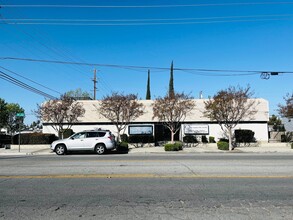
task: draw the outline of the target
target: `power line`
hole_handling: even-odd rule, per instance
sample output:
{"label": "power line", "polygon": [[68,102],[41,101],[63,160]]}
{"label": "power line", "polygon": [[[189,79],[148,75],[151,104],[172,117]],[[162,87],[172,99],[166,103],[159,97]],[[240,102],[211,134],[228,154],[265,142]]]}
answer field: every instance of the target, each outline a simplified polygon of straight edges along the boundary
{"label": "power line", "polygon": [[50,99],[57,99],[57,98],[46,93],[31,86],[25,83],[20,81],[13,77],[7,74],[2,71],[0,71],[0,78],[22,88],[32,92],[34,93]]}
{"label": "power line", "polygon": [[[46,37],[46,36],[40,32],[32,34],[25,31],[19,27],[16,29],[20,31],[32,39],[37,41],[40,45],[44,47],[49,51],[51,51],[60,56],[66,59],[66,60],[73,61],[79,60],[83,61],[83,60],[79,58],[74,58],[76,57],[72,55],[72,53],[65,48],[61,48],[61,49],[57,47],[57,48],[51,45],[51,46],[47,44],[52,41],[51,40],[47,38]],[[81,70],[83,69],[78,66],[75,66],[71,68],[76,70],[74,71],[77,71],[82,74],[87,71]],[[1,18],[5,21],[8,19],[4,18],[0,13],[0,18],[3,17]],[[50,54],[48,55],[51,57],[52,57]],[[44,37],[45,36],[45,39]],[[45,42],[47,43],[44,43]]]}
{"label": "power line", "polygon": [[[231,74],[233,73],[227,74],[223,74],[207,73],[208,72],[213,72],[215,71],[213,71],[211,70],[199,72],[195,72],[191,70],[190,71],[186,70],[181,70],[183,71],[191,74],[198,75],[214,77],[219,76],[247,76],[258,75],[262,72],[249,72],[243,71],[243,73],[237,73],[233,71],[231,71],[235,73]],[[226,71],[222,70],[218,71],[220,70],[216,71],[215,72],[225,72]],[[228,70],[227,72],[229,72]]]}
{"label": "power line", "polygon": [[15,72],[1,66],[0,67],[1,68],[11,73],[20,77],[33,83],[42,87],[51,91],[59,94],[60,96],[61,94],[61,93],[48,87],[41,84],[28,78],[21,75]]}
{"label": "power line", "polygon": [[293,2],[241,2],[237,2],[233,3],[219,3],[197,4],[185,4],[163,5],[69,5],[71,4],[66,5],[50,4],[52,5],[46,4],[23,4],[15,5],[9,4],[5,5],[1,5],[1,7],[6,8],[167,8],[188,7],[201,7],[222,6],[243,6],[264,5],[289,5],[293,4]]}
{"label": "power line", "polygon": [[[41,34],[40,32],[36,33],[29,33],[24,30],[19,26],[15,26],[17,30],[23,33],[27,36],[34,40],[35,40],[42,46],[46,48],[46,53],[51,51],[58,55],[60,55],[61,59],[64,58],[66,59],[64,60],[75,61],[66,50],[65,48],[60,49],[48,44],[51,41],[47,38],[43,38],[45,37],[40,35]],[[83,71],[81,67],[77,66],[68,66],[70,67],[76,71],[83,74],[87,71]],[[0,16],[4,21],[7,19],[0,15]],[[55,57],[48,53],[49,56],[54,59]],[[40,51],[43,53],[41,49],[39,48],[36,49]],[[25,50],[31,50],[31,47],[30,47]],[[20,44],[21,47],[26,44]],[[48,89],[52,91],[52,89],[46,88]],[[65,77],[66,77],[69,75],[67,74]],[[55,89],[54,92],[57,92]],[[44,86],[42,85],[41,85],[42,87]]]}
{"label": "power line", "polygon": [[189,18],[161,18],[141,19],[71,19],[41,18],[11,18],[7,19],[7,18],[3,19],[4,21],[8,21],[8,23],[13,23],[13,22],[17,23],[19,21],[27,22],[31,21],[44,22],[51,22],[55,23],[60,22],[131,22],[152,21],[183,21],[204,20],[211,20],[220,19],[249,18],[253,18],[274,17],[292,17],[293,15],[293,14],[270,14],[268,15],[258,15],[238,16],[225,16],[209,17]]}
{"label": "power line", "polygon": [[82,23],[62,22],[9,22],[3,23],[1,24],[16,25],[45,25],[66,26],[140,26],[161,25],[178,25],[199,24],[203,24],[224,23],[233,23],[254,22],[273,21],[277,21],[292,20],[292,18],[288,17],[286,18],[274,18],[252,19],[247,19],[225,20],[216,20],[212,21],[210,20],[202,21],[198,21],[168,22],[142,22],[120,23],[96,23],[90,22],[86,23],[86,22]]}
{"label": "power line", "polygon": [[[150,69],[153,70],[161,70],[168,71],[171,69],[168,67],[164,67],[142,66],[127,65],[105,64],[94,63],[78,62],[70,62],[64,61],[50,60],[34,59],[28,58],[6,57],[0,57],[0,60],[14,60],[32,62],[36,62],[53,63],[57,64],[74,65],[98,66],[102,67],[130,69],[133,70],[143,69],[146,70]],[[269,73],[276,73],[283,74],[288,73],[292,74],[293,72],[293,71],[280,71],[258,70],[246,70],[218,69],[213,69],[193,68],[174,68],[174,70],[188,72],[196,74],[201,74],[210,72],[219,73],[225,73],[221,75],[219,74],[213,76],[228,76],[239,75],[237,76],[244,75],[254,75],[266,72]],[[237,73],[238,74],[228,74],[226,73]]]}

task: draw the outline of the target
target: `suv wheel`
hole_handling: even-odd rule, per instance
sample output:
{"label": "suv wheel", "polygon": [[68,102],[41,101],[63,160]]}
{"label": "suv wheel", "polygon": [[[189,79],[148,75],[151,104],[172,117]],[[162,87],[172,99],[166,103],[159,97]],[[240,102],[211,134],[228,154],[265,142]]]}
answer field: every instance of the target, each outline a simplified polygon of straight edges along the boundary
{"label": "suv wheel", "polygon": [[60,144],[56,146],[55,151],[57,155],[64,155],[66,151],[66,146],[62,144]]}
{"label": "suv wheel", "polygon": [[101,144],[97,144],[99,145],[96,145],[95,150],[96,153],[100,155],[105,153],[105,146]]}

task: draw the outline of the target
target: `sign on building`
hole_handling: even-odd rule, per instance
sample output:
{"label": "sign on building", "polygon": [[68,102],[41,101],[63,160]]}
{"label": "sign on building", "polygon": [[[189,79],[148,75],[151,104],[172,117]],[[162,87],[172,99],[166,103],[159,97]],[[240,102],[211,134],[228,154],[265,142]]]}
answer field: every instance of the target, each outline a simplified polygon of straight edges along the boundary
{"label": "sign on building", "polygon": [[204,135],[208,135],[209,133],[209,126],[206,124],[185,124],[184,127],[184,134],[188,134],[192,135],[191,134],[195,135],[197,134]]}
{"label": "sign on building", "polygon": [[151,125],[129,125],[128,130],[128,134],[131,135],[153,135],[153,126]]}

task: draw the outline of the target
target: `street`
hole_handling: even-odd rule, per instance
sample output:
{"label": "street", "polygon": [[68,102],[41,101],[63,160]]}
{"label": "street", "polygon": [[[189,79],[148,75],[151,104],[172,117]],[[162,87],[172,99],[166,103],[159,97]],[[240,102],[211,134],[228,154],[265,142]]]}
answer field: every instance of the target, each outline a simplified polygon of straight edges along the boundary
{"label": "street", "polygon": [[219,154],[215,153],[197,154],[177,154],[150,154],[128,155],[111,154],[100,156],[93,154],[75,154],[63,156],[6,156],[0,157],[0,219],[6,219],[164,219],[293,219],[293,154],[259,154],[237,153]]}

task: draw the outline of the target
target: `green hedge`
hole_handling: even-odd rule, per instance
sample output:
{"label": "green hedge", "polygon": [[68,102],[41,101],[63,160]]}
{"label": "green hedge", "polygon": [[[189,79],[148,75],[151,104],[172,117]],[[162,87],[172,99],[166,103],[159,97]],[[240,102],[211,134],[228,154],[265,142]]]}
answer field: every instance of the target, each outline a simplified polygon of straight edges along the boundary
{"label": "green hedge", "polygon": [[215,141],[215,137],[211,136],[209,136],[209,143],[217,143]]}
{"label": "green hedge", "polygon": [[224,141],[219,141],[218,143],[217,141],[217,146],[219,150],[229,150],[229,143],[228,143]]}
{"label": "green hedge", "polygon": [[[26,145],[33,144],[51,144],[53,141],[58,140],[58,136],[57,138],[54,134],[33,133],[24,133],[20,135],[20,144]],[[13,135],[12,144],[19,144],[19,136],[18,134],[14,136]]]}
{"label": "green hedge", "polygon": [[186,143],[198,143],[196,136],[192,135],[187,135],[183,137],[183,142]]}
{"label": "green hedge", "polygon": [[176,151],[183,150],[183,143],[181,142],[177,142],[173,143],[168,143],[164,145],[165,151]]}
{"label": "green hedge", "polygon": [[286,132],[285,134],[281,135],[281,142],[291,142],[289,141],[293,140],[293,132]]}
{"label": "green hedge", "polygon": [[116,147],[117,151],[122,152],[128,152],[129,148],[128,143],[126,142],[121,142],[117,144],[117,149]]}
{"label": "green hedge", "polygon": [[121,142],[129,142],[128,137],[128,135],[127,134],[123,134],[120,136]]}
{"label": "green hedge", "polygon": [[0,134],[0,147],[6,144],[11,144],[11,139],[13,138],[9,135]]}

